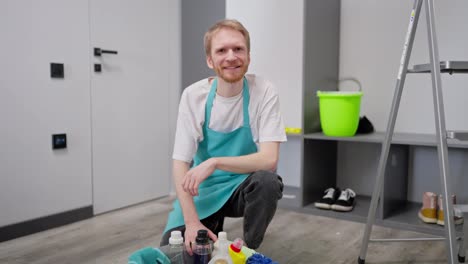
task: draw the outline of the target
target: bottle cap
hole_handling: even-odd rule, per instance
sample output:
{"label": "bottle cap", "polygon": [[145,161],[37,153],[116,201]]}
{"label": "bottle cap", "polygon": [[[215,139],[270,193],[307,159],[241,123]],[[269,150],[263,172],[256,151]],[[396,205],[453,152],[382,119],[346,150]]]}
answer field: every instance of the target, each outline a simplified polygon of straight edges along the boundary
{"label": "bottle cap", "polygon": [[218,239],[221,240],[227,240],[227,233],[223,231],[222,231],[218,233]]}
{"label": "bottle cap", "polygon": [[181,234],[181,231],[172,231],[169,240],[169,244],[183,244],[183,238]]}
{"label": "bottle cap", "polygon": [[208,231],[203,229],[199,230],[198,229],[196,240],[195,242],[198,244],[208,244],[209,239],[208,238]]}
{"label": "bottle cap", "polygon": [[236,238],[232,244],[231,243],[230,248],[235,252],[240,252],[242,248],[243,244],[243,240],[239,238]]}

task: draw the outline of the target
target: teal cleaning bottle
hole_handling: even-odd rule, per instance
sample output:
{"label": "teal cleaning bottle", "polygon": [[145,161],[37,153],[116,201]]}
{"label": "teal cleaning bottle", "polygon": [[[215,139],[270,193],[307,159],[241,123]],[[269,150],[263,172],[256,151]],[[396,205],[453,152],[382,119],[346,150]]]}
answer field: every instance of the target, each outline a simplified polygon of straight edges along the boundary
{"label": "teal cleaning bottle", "polygon": [[197,235],[195,242],[195,247],[193,250],[194,260],[194,264],[208,264],[211,258],[211,246],[209,242],[208,234],[207,230],[201,229],[203,230],[198,230]]}

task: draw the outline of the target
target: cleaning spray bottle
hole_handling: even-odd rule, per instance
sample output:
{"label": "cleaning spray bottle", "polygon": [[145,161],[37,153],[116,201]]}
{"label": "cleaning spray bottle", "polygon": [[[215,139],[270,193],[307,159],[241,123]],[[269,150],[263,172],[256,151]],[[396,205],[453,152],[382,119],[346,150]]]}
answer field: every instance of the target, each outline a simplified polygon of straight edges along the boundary
{"label": "cleaning spray bottle", "polygon": [[227,233],[225,232],[219,232],[218,235],[218,240],[216,241],[212,255],[212,258],[208,264],[233,264],[233,262],[229,254],[229,242],[227,239]]}
{"label": "cleaning spray bottle", "polygon": [[233,243],[229,246],[229,254],[232,260],[233,264],[245,264],[246,262],[246,257],[241,251],[243,244],[243,240],[239,238],[236,238]]}

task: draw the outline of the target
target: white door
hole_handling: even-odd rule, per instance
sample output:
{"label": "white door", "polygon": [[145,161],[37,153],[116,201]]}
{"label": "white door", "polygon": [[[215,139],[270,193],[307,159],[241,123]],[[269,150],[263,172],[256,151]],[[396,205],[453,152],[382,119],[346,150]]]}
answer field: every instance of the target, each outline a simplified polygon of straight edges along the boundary
{"label": "white door", "polygon": [[91,62],[101,64],[102,68],[100,73],[93,72],[91,76],[93,189],[93,198],[94,212],[97,214],[163,196],[169,193],[170,176],[169,139],[169,70],[167,66],[169,59],[169,0],[90,0],[90,49],[114,50],[118,54],[104,53],[100,57],[92,55]]}

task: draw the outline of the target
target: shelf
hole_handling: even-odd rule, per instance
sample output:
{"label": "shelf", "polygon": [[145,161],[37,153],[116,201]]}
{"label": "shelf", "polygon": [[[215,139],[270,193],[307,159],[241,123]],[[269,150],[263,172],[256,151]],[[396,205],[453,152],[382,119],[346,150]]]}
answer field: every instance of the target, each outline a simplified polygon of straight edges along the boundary
{"label": "shelf", "polygon": [[384,133],[379,132],[375,132],[370,134],[360,135],[356,135],[352,137],[335,137],[327,136],[320,132],[316,133],[305,134],[303,138],[310,139],[324,140],[335,141],[342,141],[359,142],[380,143],[384,140]]}
{"label": "shelf", "polygon": [[[377,223],[387,227],[403,229],[418,232],[440,236],[444,236],[445,232],[444,226],[442,226],[435,224],[431,224],[425,223],[419,219],[418,214],[421,207],[421,203],[411,202],[407,202],[406,204],[393,212],[392,212],[390,216],[386,217],[383,223]],[[456,231],[460,233],[462,232],[462,225],[456,225]]]}
{"label": "shelf", "polygon": [[[456,73],[468,73],[468,61],[440,61],[440,69],[441,73],[447,73],[451,74]],[[430,73],[431,71],[431,64],[429,63],[425,63],[427,64],[422,64],[414,65],[413,69],[408,69],[407,73]]]}
{"label": "shelf", "polygon": [[[407,202],[403,206],[391,213],[391,215],[382,220],[377,217],[375,223],[375,224],[386,227],[401,229],[438,236],[444,236],[445,232],[444,226],[442,226],[435,224],[428,224],[421,221],[418,217],[418,212],[421,207],[421,203],[411,202]],[[355,206],[353,210],[349,212],[341,212],[330,210],[319,209],[315,207],[313,203],[300,208],[299,211],[316,215],[333,218],[358,222],[366,223],[371,200],[371,197],[367,196],[361,196],[357,195]],[[460,236],[462,232],[462,225],[456,225],[456,231]]]}
{"label": "shelf", "polygon": [[360,196],[358,194],[355,200],[355,205],[352,211],[348,212],[342,212],[330,210],[319,209],[315,207],[313,203],[305,206],[300,210],[302,211],[316,215],[340,219],[345,220],[349,220],[364,223],[366,222],[371,200],[369,196]]}
{"label": "shelf", "polygon": [[462,141],[468,141],[468,132],[466,131],[447,131],[447,137],[451,139],[456,139]]}
{"label": "shelf", "polygon": [[302,138],[303,136],[303,134],[301,133],[286,133],[287,138]]}
{"label": "shelf", "polygon": [[[352,137],[334,137],[326,136],[322,133],[315,133],[305,134],[303,138],[307,139],[325,140],[336,141],[360,142],[367,143],[383,143],[385,136],[385,132],[375,132],[370,134],[359,134]],[[421,146],[428,146],[433,147],[437,146],[436,137],[437,136],[429,134],[409,133],[394,133],[392,137],[392,144],[408,145]],[[447,141],[448,146],[454,148],[468,148],[468,141],[461,141],[457,139],[453,139],[449,138]]]}

